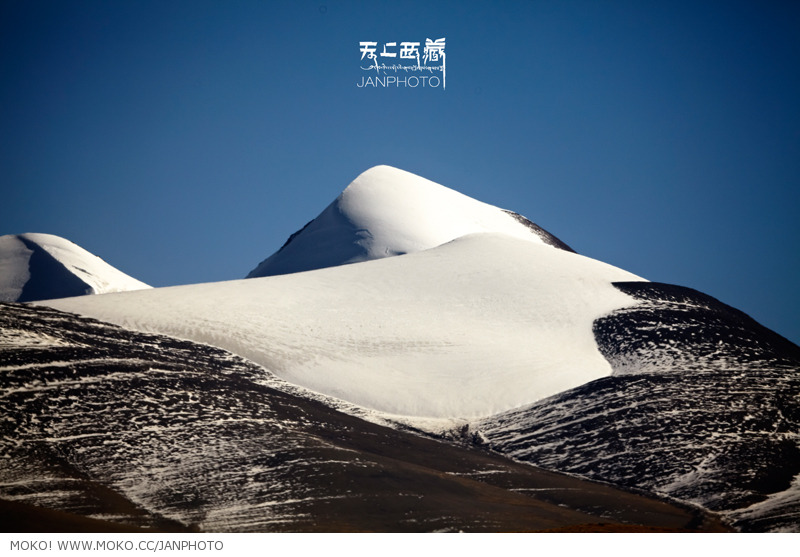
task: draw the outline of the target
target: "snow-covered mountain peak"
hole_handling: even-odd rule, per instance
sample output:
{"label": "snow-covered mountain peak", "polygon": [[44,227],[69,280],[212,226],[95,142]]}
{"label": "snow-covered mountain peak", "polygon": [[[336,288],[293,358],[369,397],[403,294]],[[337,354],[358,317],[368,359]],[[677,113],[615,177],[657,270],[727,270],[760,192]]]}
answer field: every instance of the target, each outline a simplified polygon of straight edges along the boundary
{"label": "snow-covered mountain peak", "polygon": [[148,285],[129,276],[110,265],[98,257],[70,241],[55,235],[39,233],[24,233],[26,234],[0,236],[0,301],[20,302],[150,288]]}
{"label": "snow-covered mountain peak", "polygon": [[386,165],[377,165],[366,170],[356,177],[344,190],[337,200],[342,204],[347,205],[352,202],[369,204],[374,208],[401,203],[396,208],[401,211],[405,206],[412,205],[416,208],[423,203],[436,203],[437,199],[445,199],[459,198],[472,201],[469,197],[437,183],[407,171]]}
{"label": "snow-covered mountain peak", "polygon": [[417,252],[436,247],[464,235],[478,233],[501,233],[571,251],[565,244],[522,216],[479,201],[419,176],[390,166],[380,165],[363,172],[316,218],[290,237],[281,249],[264,261],[249,274],[248,278],[285,274],[364,261]]}

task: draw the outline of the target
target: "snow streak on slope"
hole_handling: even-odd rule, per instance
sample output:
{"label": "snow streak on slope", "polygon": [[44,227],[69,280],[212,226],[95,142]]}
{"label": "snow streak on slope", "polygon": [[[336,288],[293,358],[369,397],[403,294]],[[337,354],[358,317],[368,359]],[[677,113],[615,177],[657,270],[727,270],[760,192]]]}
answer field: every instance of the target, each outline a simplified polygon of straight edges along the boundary
{"label": "snow streak on slope", "polygon": [[18,235],[8,235],[0,237],[0,301],[27,301],[151,288],[149,286],[121,272],[101,259],[66,239],[48,234],[29,233]]}
{"label": "snow streak on slope", "polygon": [[417,252],[441,245],[461,236],[476,233],[497,232],[571,251],[568,246],[522,216],[476,200],[416,175],[388,166],[377,166],[362,173],[319,216],[289,238],[282,248],[251,271],[248,278],[285,274]]}
{"label": "snow streak on slope", "polygon": [[607,377],[567,391],[524,408],[498,414],[473,425],[482,441],[494,450],[536,466],[663,495],[727,515],[736,527],[748,531],[785,530],[800,531],[800,493],[797,482],[791,484],[800,467],[797,394],[800,377],[796,370],[774,369],[752,374],[728,374],[715,370],[687,374],[678,369],[671,373]]}
{"label": "snow streak on slope", "polygon": [[594,319],[635,302],[610,284],[614,281],[643,280],[609,265],[547,245],[498,234],[481,234],[464,237],[443,246],[410,255],[290,275],[50,301],[46,305],[149,332],[158,332],[222,347],[268,368],[286,381],[378,411],[416,417],[479,417],[514,408],[610,374],[612,368],[598,350],[592,330]]}

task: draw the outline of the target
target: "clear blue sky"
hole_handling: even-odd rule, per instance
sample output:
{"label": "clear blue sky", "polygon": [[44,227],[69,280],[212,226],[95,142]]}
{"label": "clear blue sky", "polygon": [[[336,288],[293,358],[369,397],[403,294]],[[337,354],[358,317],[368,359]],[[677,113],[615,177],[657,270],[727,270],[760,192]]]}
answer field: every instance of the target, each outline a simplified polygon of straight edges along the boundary
{"label": "clear blue sky", "polygon": [[[138,279],[159,286],[241,278],[323,208],[361,171],[381,162],[409,170],[478,199],[522,213],[583,253],[654,280],[694,287],[740,309],[796,342],[800,342],[800,192],[800,2],[528,1],[504,2],[194,1],[5,1],[0,6],[0,233],[45,232],[65,236]],[[446,37],[447,89],[361,89],[359,41],[421,41]]]}

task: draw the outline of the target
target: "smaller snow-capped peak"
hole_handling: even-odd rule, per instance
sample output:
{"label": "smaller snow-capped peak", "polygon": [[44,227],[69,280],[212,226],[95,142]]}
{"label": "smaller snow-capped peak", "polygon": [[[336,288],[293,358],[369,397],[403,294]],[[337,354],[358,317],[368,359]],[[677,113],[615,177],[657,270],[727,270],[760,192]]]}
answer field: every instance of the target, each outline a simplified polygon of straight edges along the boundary
{"label": "smaller snow-capped peak", "polygon": [[22,302],[150,288],[150,286],[133,278],[105,262],[100,258],[70,241],[56,235],[37,233],[0,236],[0,301],[13,302]]}
{"label": "smaller snow-capped peak", "polygon": [[290,237],[280,250],[262,262],[249,274],[248,278],[285,274],[352,263],[417,252],[436,247],[463,236],[476,233],[501,233],[571,251],[568,246],[521,215],[493,206],[411,173],[389,166],[381,165],[369,169],[360,175],[316,218]]}

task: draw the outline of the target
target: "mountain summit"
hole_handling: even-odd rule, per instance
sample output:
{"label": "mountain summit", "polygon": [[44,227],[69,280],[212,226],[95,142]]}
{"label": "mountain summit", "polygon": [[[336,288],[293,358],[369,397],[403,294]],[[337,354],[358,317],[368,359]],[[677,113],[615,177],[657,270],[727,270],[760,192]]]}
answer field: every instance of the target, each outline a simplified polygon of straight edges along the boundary
{"label": "mountain summit", "polygon": [[130,277],[81,247],[59,236],[37,233],[0,236],[0,301],[11,302],[22,302],[150,288],[147,284]]}
{"label": "mountain summit", "polygon": [[291,235],[283,246],[249,273],[248,278],[278,275],[329,267],[417,252],[439,246],[457,238],[474,233],[501,233],[571,251],[567,245],[521,215],[481,202],[429,180],[399,169],[383,165],[371,168],[361,174],[317,217],[300,230]]}

